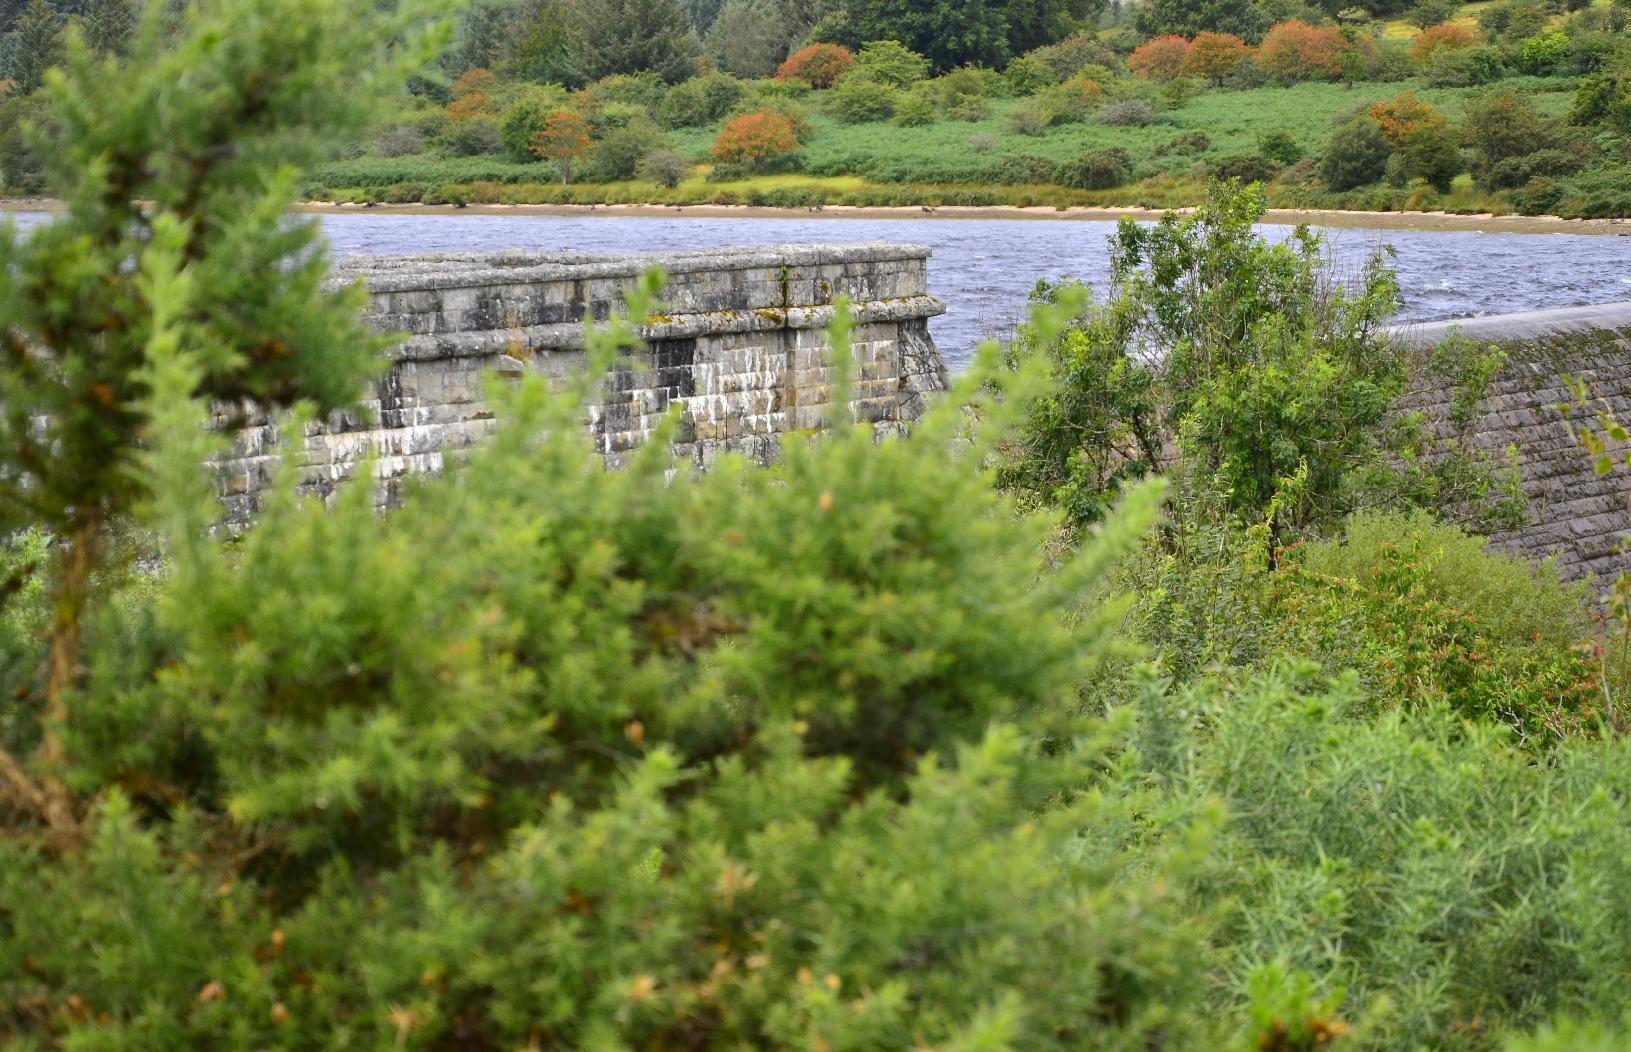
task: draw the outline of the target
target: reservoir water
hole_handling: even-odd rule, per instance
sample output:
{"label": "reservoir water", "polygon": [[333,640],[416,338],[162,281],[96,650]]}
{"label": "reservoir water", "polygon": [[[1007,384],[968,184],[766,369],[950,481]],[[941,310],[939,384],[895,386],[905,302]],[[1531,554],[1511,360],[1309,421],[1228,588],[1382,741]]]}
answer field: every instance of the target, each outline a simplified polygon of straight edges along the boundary
{"label": "reservoir water", "polygon": [[[498,251],[648,252],[781,243],[835,243],[877,240],[926,244],[934,250],[929,265],[930,291],[948,303],[948,314],[930,323],[938,345],[954,368],[966,362],[980,338],[1005,333],[1024,311],[1026,295],[1039,279],[1073,278],[1101,288],[1108,275],[1107,239],[1114,223],[1072,220],[805,218],[716,218],[364,213],[320,216],[336,254]],[[1354,271],[1379,247],[1391,246],[1403,296],[1400,321],[1427,321],[1631,300],[1631,237],[1563,234],[1524,234],[1335,228],[1324,231],[1339,269]],[[20,212],[14,218],[24,227],[48,218],[48,214]],[[1289,227],[1266,226],[1268,236],[1284,236]]]}

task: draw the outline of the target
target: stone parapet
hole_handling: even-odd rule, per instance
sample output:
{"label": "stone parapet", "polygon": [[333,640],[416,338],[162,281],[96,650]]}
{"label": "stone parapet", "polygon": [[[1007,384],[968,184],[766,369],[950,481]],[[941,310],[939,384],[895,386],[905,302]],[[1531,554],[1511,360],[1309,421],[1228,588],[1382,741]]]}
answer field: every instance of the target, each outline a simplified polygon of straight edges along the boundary
{"label": "stone parapet", "polygon": [[334,282],[363,281],[371,294],[370,325],[407,338],[389,353],[390,365],[353,414],[337,414],[299,436],[296,450],[275,450],[280,432],[271,420],[258,420],[235,434],[233,453],[218,466],[230,522],[248,521],[281,451],[307,490],[327,496],[372,457],[382,504],[394,501],[406,475],[442,469],[447,457],[480,443],[496,423],[484,397],[488,374],[567,376],[585,367],[584,323],[604,319],[620,307],[623,289],[653,266],[667,273],[661,311],[642,327],[645,349],[613,370],[585,417],[590,439],[612,464],[649,437],[674,405],[680,417],[675,454],[702,467],[726,451],[767,462],[776,455],[782,435],[824,428],[831,416],[830,351],[823,336],[838,295],[852,300],[856,365],[849,409],[882,432],[901,429],[923,412],[925,396],[947,387],[946,368],[929,335],[927,320],[945,309],[927,290],[927,247],[867,243],[835,246],[791,245],[690,253],[612,256],[520,253],[349,257],[335,269]]}

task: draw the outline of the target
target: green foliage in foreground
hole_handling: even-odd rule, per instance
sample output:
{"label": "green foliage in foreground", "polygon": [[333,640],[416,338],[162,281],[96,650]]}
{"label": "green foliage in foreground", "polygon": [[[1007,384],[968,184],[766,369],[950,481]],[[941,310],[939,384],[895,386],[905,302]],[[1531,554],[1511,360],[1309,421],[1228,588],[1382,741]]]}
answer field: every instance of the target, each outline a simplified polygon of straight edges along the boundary
{"label": "green foliage in foreground", "polygon": [[[149,466],[170,564],[163,578],[108,598],[90,632],[86,681],[67,731],[68,784],[90,807],[84,844],[46,852],[14,838],[1,845],[0,1029],[68,1047],[405,1047],[1254,1048],[1284,1031],[1297,1047],[1488,1049],[1560,1012],[1616,1020],[1631,930],[1626,746],[1567,736],[1539,763],[1501,727],[1303,666],[1175,686],[1137,672],[1100,717],[1083,714],[1076,687],[1120,647],[1109,630],[1125,605],[1102,598],[1111,560],[1145,533],[1158,492],[1146,486],[1071,558],[1040,558],[1054,517],[1018,515],[979,467],[1012,405],[971,378],[909,438],[877,444],[865,426],[787,446],[784,464],[767,472],[729,461],[707,477],[674,477],[654,445],[625,473],[602,472],[575,425],[589,381],[552,395],[537,381],[492,392],[505,422],[493,444],[381,521],[361,487],[330,508],[282,489],[254,530],[230,547],[203,536],[213,505],[198,489],[199,406],[187,398],[197,364],[160,348],[152,364],[160,445]],[[1510,570],[1504,581],[1454,536],[1430,533],[1448,552],[1425,576],[1480,611],[1539,594]],[[1326,570],[1363,573],[1380,555],[1352,542],[1307,556]],[[631,338],[621,322],[591,343],[599,363]],[[970,402],[988,426],[967,431]]]}
{"label": "green foliage in foreground", "polygon": [[1437,705],[1361,718],[1370,701],[1349,682],[1317,687],[1290,670],[1222,693],[1207,685],[1140,703],[1141,758],[1154,761],[1151,776],[1197,806],[1216,802],[1233,818],[1211,847],[1208,871],[1192,893],[1219,908],[1217,974],[1235,976],[1268,966],[1310,975],[1320,996],[1343,996],[1343,1015],[1357,1024],[1353,1039],[1339,1048],[1498,1049],[1502,1037],[1564,1011],[1612,1022],[1622,1018],[1630,896],[1624,804],[1627,782],[1625,744],[1591,745],[1571,740],[1545,764],[1513,746],[1505,730],[1458,718]]}
{"label": "green foliage in foreground", "polygon": [[[863,424],[791,439],[772,470],[725,458],[705,477],[673,470],[664,435],[609,474],[581,434],[581,407],[655,306],[656,276],[628,294],[629,315],[588,334],[588,369],[556,392],[538,375],[488,392],[499,421],[491,443],[381,517],[366,486],[344,488],[333,505],[299,498],[287,470],[253,529],[229,541],[210,532],[219,510],[200,466],[226,439],[204,427],[230,355],[218,327],[308,271],[285,264],[312,242],[273,207],[207,256],[187,251],[214,211],[186,211],[186,164],[76,200],[65,231],[154,194],[153,236],[128,247],[138,266],[111,271],[97,238],[43,234],[9,264],[21,289],[73,274],[90,318],[118,307],[143,338],[102,357],[41,356],[56,332],[5,300],[6,380],[73,380],[93,364],[127,387],[139,424],[109,442],[136,510],[110,502],[98,550],[17,521],[0,560],[0,1022],[5,1048],[874,1049],[1372,1050],[1612,1047],[1631,973],[1631,745],[1594,727],[1512,718],[1485,651],[1544,664],[1568,653],[1572,594],[1426,519],[1350,518],[1345,540],[1270,549],[1264,528],[1196,527],[1202,481],[1254,476],[1181,471],[1177,514],[1152,537],[1164,483],[1137,484],[1064,547],[1062,512],[1018,510],[991,471],[1042,390],[1042,357],[1002,370],[993,351],[905,437],[881,441]],[[1249,264],[1292,319],[1314,308],[1301,259],[1175,222],[1121,250],[1166,266],[1200,251]],[[235,0],[212,25],[251,91],[271,67],[318,96],[347,88],[272,46],[270,32],[312,0]],[[1161,329],[1224,356],[1262,334],[1153,288],[1145,302]],[[296,361],[347,331],[312,288],[272,295]],[[217,158],[263,129],[216,121],[156,90]],[[205,188],[215,204],[293,185],[245,161]],[[854,368],[844,303],[829,334],[838,405]],[[70,516],[59,487],[34,487],[42,525]],[[1071,320],[1044,306],[1030,328],[1049,347]],[[88,566],[72,620],[62,618],[62,583]],[[149,566],[131,567],[114,540],[151,543]],[[1120,628],[1151,646],[1157,665],[1137,668]],[[1248,221],[1249,197],[1224,209],[1223,232]],[[379,43],[391,26],[363,19],[354,42]],[[1563,708],[1577,699],[1544,683],[1535,697]]]}
{"label": "green foliage in foreground", "polygon": [[[194,498],[201,445],[186,395],[197,364],[174,352],[154,362],[161,449],[153,470],[171,566],[149,603],[109,605],[92,635],[89,679],[67,728],[68,784],[93,807],[88,844],[57,859],[11,842],[0,855],[0,882],[37,889],[8,919],[0,951],[18,1026],[88,1047],[388,1042],[475,1047],[703,1047],[824,1042],[831,1048],[1123,1045],[1204,1040],[1217,1024],[1179,999],[1198,979],[1200,936],[1175,890],[1188,849],[1177,843],[1138,860],[1169,879],[1118,880],[1126,861],[1079,849],[1078,838],[1122,806],[1087,792],[1109,743],[1070,713],[1074,686],[1113,645],[1105,634],[1116,607],[1076,604],[1152,519],[1157,491],[1143,491],[1096,545],[1039,577],[1048,517],[1016,518],[979,469],[983,441],[948,456],[966,418],[949,400],[910,439],[877,445],[864,425],[812,446],[796,442],[773,474],[726,462],[706,477],[661,483],[669,461],[654,448],[627,473],[603,473],[575,424],[588,381],[553,397],[537,379],[498,399],[505,424],[493,444],[381,522],[361,486],[332,509],[282,493],[239,546],[204,541],[210,502]],[[594,343],[603,364],[626,327]]]}

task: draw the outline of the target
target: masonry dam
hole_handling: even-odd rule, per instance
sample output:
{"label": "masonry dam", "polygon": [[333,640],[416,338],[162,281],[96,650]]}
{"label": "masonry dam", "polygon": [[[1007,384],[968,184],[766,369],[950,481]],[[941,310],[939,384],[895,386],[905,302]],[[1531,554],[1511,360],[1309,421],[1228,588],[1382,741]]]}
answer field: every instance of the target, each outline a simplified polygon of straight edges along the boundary
{"label": "masonry dam", "polygon": [[[485,399],[486,374],[565,376],[586,367],[584,320],[603,320],[621,305],[622,290],[655,265],[667,274],[660,312],[641,329],[645,352],[616,365],[586,418],[591,440],[612,465],[649,436],[672,406],[681,406],[676,455],[703,468],[724,452],[764,462],[774,457],[782,435],[824,427],[831,404],[825,334],[837,296],[848,295],[855,324],[851,412],[883,433],[902,429],[923,412],[925,396],[947,387],[946,368],[929,335],[927,319],[945,312],[944,304],[927,294],[927,247],[870,243],[840,246],[785,246],[678,254],[610,256],[519,253],[349,257],[336,268],[335,282],[364,281],[372,296],[369,322],[383,331],[408,335],[355,415],[339,414],[299,437],[299,447],[286,452],[306,491],[327,496],[373,457],[381,504],[394,503],[408,475],[440,470],[449,457],[481,441],[496,423]],[[263,418],[236,434],[234,452],[221,466],[228,522],[246,523],[271,477],[278,428]]]}
{"label": "masonry dam", "polygon": [[[646,349],[615,367],[585,418],[590,439],[611,464],[650,436],[670,406],[681,407],[676,455],[703,468],[723,452],[769,462],[784,435],[824,428],[832,406],[824,331],[840,294],[852,302],[856,364],[850,409],[882,434],[902,431],[947,384],[947,372],[926,324],[946,307],[928,293],[927,247],[876,243],[845,245],[794,245],[660,255],[478,254],[349,257],[336,268],[335,281],[363,280],[372,295],[371,325],[407,336],[356,414],[339,414],[295,438],[297,449],[274,450],[279,431],[271,420],[259,420],[236,434],[232,454],[218,466],[228,521],[241,524],[251,516],[281,451],[310,493],[327,496],[372,458],[382,504],[394,503],[407,476],[435,470],[484,438],[496,423],[484,397],[486,374],[566,376],[585,367],[584,320],[609,317],[626,286],[653,265],[667,272],[661,312],[641,329]],[[1397,332],[1411,346],[1430,349],[1456,328],[1469,340],[1499,345],[1507,359],[1468,424],[1451,427],[1451,392],[1425,382],[1414,385],[1402,408],[1423,413],[1430,430],[1503,458],[1514,447],[1530,512],[1526,526],[1491,538],[1496,549],[1556,559],[1566,577],[1609,579],[1630,562],[1619,550],[1631,527],[1631,480],[1618,473],[1599,479],[1557,407],[1572,400],[1565,377],[1579,378],[1622,419],[1631,421],[1631,303],[1409,326]]]}

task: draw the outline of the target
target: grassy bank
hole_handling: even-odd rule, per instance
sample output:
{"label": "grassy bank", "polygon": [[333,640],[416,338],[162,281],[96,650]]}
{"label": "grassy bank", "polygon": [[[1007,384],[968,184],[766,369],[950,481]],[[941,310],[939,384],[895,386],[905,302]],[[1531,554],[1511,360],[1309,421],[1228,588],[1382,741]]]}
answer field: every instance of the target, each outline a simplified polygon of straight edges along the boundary
{"label": "grassy bank", "polygon": [[[1265,136],[1285,131],[1312,154],[1340,118],[1409,90],[1457,120],[1476,91],[1406,83],[1312,84],[1205,93],[1141,126],[1115,127],[1096,122],[1064,124],[1027,135],[1013,131],[1008,115],[1022,100],[994,99],[985,119],[902,127],[884,121],[844,124],[815,112],[808,142],[789,170],[722,180],[705,161],[713,131],[692,128],[674,133],[676,149],[693,163],[686,177],[673,187],[646,180],[562,184],[548,162],[517,163],[494,158],[358,157],[321,166],[312,175],[307,195],[314,200],[373,204],[589,204],[738,205],[793,208],[843,206],[1184,207],[1200,201],[1206,175],[1235,158],[1256,153]],[[1306,164],[1289,166],[1267,186],[1274,207],[1388,212],[1409,210],[1504,215],[1520,211],[1506,194],[1482,192],[1463,174],[1447,194],[1423,185],[1378,185],[1343,193],[1329,192]],[[1070,189],[1053,181],[1056,169],[1085,153],[1123,149],[1133,161],[1134,178],[1125,185],[1103,190]],[[1620,216],[1625,211],[1592,190],[1612,169],[1601,168],[1580,175],[1555,212],[1568,218]],[[1563,78],[1512,78],[1502,84],[1521,91],[1545,114],[1567,112],[1573,83]]]}

